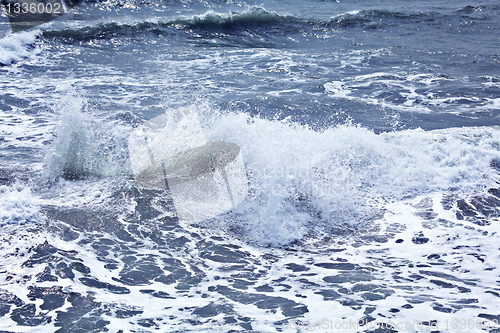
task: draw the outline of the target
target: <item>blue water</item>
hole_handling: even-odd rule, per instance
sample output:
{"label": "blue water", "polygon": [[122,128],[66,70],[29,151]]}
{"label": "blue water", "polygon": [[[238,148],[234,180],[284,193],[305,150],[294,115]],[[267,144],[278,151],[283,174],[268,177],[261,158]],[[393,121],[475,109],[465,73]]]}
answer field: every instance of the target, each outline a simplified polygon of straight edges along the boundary
{"label": "blue water", "polygon": [[[55,332],[196,332],[205,331],[306,332],[323,319],[341,324],[352,319],[364,324],[346,331],[375,331],[374,323],[391,322],[395,332],[410,332],[405,323],[421,323],[423,331],[455,332],[462,319],[481,323],[468,330],[496,332],[499,319],[498,250],[500,143],[500,5],[495,1],[255,1],[111,1],[84,1],[62,17],[32,29],[12,34],[5,11],[0,12],[0,223],[2,227],[0,253],[0,330]],[[169,191],[143,189],[135,183],[128,138],[152,120],[181,108],[196,112],[207,140],[233,142],[240,147],[248,181],[248,194],[242,204],[219,216],[193,225],[179,220]],[[182,132],[176,140],[187,143],[191,138]]]}

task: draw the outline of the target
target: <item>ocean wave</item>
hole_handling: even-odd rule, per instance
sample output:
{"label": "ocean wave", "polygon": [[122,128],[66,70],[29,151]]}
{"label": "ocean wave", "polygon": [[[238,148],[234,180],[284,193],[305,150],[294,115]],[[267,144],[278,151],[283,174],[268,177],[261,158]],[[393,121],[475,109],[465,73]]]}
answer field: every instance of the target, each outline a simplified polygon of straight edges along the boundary
{"label": "ocean wave", "polygon": [[319,132],[303,126],[252,118],[242,114],[226,115],[215,122],[211,135],[212,140],[235,142],[240,146],[245,161],[249,179],[249,197],[228,218],[208,222],[222,228],[243,230],[244,238],[256,240],[260,244],[286,244],[309,237],[317,237],[322,234],[333,235],[349,230],[364,228],[383,216],[388,203],[401,201],[405,198],[434,193],[463,197],[482,194],[490,188],[496,187],[499,175],[492,162],[498,155],[499,131],[491,128],[448,129],[435,131],[411,130],[379,134],[360,127],[349,125],[338,126]]}
{"label": "ocean wave", "polygon": [[485,6],[482,5],[478,6],[469,5],[462,7],[457,10],[457,12],[464,12],[469,13],[473,12],[482,11],[485,9]]}
{"label": "ocean wave", "polygon": [[272,26],[290,28],[291,25],[300,25],[307,21],[293,16],[283,16],[260,7],[254,7],[247,10],[240,12],[219,13],[211,10],[201,15],[196,15],[188,17],[181,17],[173,20],[163,21],[159,19],[129,23],[122,23],[114,22],[100,23],[95,26],[90,26],[74,29],[52,30],[44,31],[43,36],[48,37],[64,38],[78,40],[90,38],[106,38],[118,35],[135,34],[145,32],[149,32],[162,35],[175,34],[179,31],[190,31],[194,30],[199,31],[204,30],[208,31],[216,29],[224,29],[228,32],[244,29],[251,29],[268,28]]}
{"label": "ocean wave", "polygon": [[371,29],[379,29],[389,26],[415,24],[435,25],[446,21],[460,19],[459,13],[453,19],[453,13],[423,12],[405,12],[385,10],[373,10],[353,11],[334,16],[329,19],[323,19],[282,14],[267,10],[262,7],[253,7],[240,11],[218,12],[210,10],[203,14],[176,18],[169,20],[161,18],[154,18],[137,22],[101,22],[94,25],[70,29],[44,31],[44,37],[64,38],[76,41],[90,39],[110,38],[114,36],[139,34],[148,32],[159,35],[171,35],[184,34],[188,37],[198,38],[207,36],[219,38],[223,36],[233,34],[237,35],[243,32],[256,32],[260,35],[287,35],[301,33],[310,33],[314,35],[319,31],[356,28]]}
{"label": "ocean wave", "polygon": [[14,63],[20,61],[20,60],[29,56],[31,50],[33,49],[37,39],[39,38],[41,34],[37,29],[33,31],[28,31],[9,35],[0,39],[0,66],[6,66]]}
{"label": "ocean wave", "polygon": [[20,183],[17,182],[11,185],[0,185],[0,226],[3,226],[7,224],[24,224],[28,222],[35,222],[40,220],[41,218],[36,198],[32,193],[30,188]]}

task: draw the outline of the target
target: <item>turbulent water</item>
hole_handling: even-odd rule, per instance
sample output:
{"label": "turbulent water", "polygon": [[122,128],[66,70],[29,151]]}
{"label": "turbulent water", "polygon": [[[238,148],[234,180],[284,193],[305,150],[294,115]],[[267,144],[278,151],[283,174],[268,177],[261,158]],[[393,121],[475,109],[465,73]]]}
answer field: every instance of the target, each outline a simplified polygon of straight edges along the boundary
{"label": "turbulent water", "polygon": [[[12,33],[5,10],[0,12],[0,332],[440,332],[500,332],[500,53],[500,6],[496,0],[422,1],[326,1],[314,0],[260,1],[174,0],[87,1],[57,19],[24,32]],[[142,188],[134,178],[130,137],[158,116],[170,115],[181,109],[196,113],[207,141],[235,143],[240,149],[248,185],[245,200],[227,212],[194,224],[180,219],[170,190]],[[191,142],[190,131],[176,133],[176,142]]]}

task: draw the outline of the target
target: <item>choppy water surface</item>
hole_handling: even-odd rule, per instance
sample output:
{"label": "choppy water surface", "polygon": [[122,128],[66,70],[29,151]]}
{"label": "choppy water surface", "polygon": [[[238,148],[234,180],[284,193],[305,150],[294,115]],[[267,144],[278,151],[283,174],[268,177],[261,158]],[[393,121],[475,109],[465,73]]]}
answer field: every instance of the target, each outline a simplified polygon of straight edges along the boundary
{"label": "choppy water surface", "polygon": [[[319,331],[376,332],[500,332],[499,313],[500,122],[499,5],[494,1],[445,1],[438,4],[421,1],[154,1],[84,1],[65,16],[31,30],[12,34],[4,11],[0,17],[0,295],[0,330],[8,332],[247,332],[298,332]],[[147,190],[136,185],[130,161],[129,136],[151,120],[181,108],[197,113],[207,141],[232,142],[240,147],[248,181],[247,199],[229,212],[196,224],[179,220],[169,190]],[[177,136],[178,142],[190,142],[189,132]]]}

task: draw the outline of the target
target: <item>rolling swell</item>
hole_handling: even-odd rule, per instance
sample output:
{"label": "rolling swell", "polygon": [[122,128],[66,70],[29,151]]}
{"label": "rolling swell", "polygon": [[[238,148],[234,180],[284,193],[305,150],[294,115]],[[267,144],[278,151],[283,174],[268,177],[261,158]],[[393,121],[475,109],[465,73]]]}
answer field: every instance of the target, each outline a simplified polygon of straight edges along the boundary
{"label": "rolling swell", "polygon": [[493,11],[498,11],[499,7],[497,6],[488,7],[484,6],[468,6],[457,9],[455,12],[439,12],[435,11],[419,12],[405,12],[385,10],[366,10],[358,12],[353,12],[339,15],[325,22],[328,27],[354,28],[358,27],[365,28],[382,28],[394,26],[399,26],[417,24],[422,24],[428,26],[451,24],[451,25],[460,24],[464,18],[469,18],[470,15],[478,16],[479,19],[487,19],[488,17],[485,13]]}
{"label": "rolling swell", "polygon": [[[466,6],[449,13],[432,11],[424,12],[405,12],[385,10],[367,10],[350,12],[334,16],[329,19],[306,18],[290,15],[282,15],[265,9],[261,7],[255,7],[239,12],[231,12],[221,13],[210,10],[204,14],[187,17],[181,17],[171,20],[154,19],[138,22],[123,23],[117,22],[109,22],[96,25],[73,29],[53,30],[44,31],[43,36],[47,38],[61,38],[67,41],[83,41],[93,39],[103,39],[124,36],[133,36],[145,33],[151,33],[157,35],[183,35],[188,38],[201,37],[216,37],[247,34],[257,34],[261,36],[286,35],[302,33],[317,34],[318,29],[325,33],[334,32],[338,29],[383,29],[389,27],[399,27],[403,29],[413,29],[413,25],[433,26],[446,24],[459,25],[466,15],[484,14],[487,8],[483,6],[478,7]],[[496,10],[499,8],[490,8],[487,10]]]}
{"label": "rolling swell", "polygon": [[276,13],[268,11],[260,7],[255,7],[242,13],[227,13],[223,14],[210,11],[205,14],[199,16],[195,16],[186,19],[184,18],[173,21],[173,24],[177,24],[184,25],[186,29],[207,29],[224,27],[225,28],[250,28],[254,26],[268,26],[279,25],[304,24],[305,21],[296,17],[287,15],[283,16],[279,15]]}

